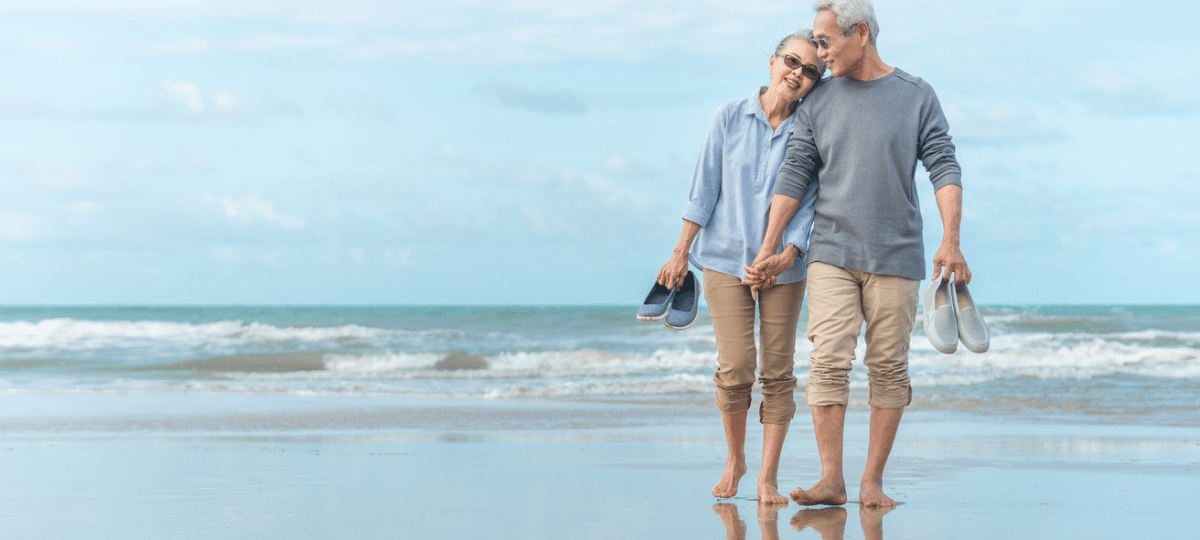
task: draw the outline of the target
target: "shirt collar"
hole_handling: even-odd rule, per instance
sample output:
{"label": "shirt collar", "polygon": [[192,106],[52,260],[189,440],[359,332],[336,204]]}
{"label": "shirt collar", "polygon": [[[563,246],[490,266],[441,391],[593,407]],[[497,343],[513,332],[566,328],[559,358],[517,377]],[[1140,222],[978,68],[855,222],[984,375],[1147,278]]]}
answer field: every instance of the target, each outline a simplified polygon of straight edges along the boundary
{"label": "shirt collar", "polygon": [[[745,102],[742,109],[743,114],[754,116],[769,127],[769,122],[764,111],[763,111],[759,96],[766,91],[768,87],[762,86],[754,93],[752,97]],[[780,126],[784,130],[775,130],[779,133],[790,133],[796,116],[795,111],[798,107],[798,103],[791,113]]]}

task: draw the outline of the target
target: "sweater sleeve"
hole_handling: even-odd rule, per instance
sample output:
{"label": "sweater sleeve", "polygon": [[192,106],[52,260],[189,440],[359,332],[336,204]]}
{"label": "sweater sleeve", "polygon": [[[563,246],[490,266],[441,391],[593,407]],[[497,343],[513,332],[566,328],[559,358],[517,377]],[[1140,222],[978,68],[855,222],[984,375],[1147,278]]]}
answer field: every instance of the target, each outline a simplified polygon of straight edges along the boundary
{"label": "sweater sleeve", "polygon": [[698,158],[689,194],[689,201],[683,214],[683,219],[696,223],[702,227],[706,226],[711,218],[721,192],[722,172],[722,153],[727,120],[727,107],[721,107],[715,116],[710,126]]}
{"label": "sweater sleeve", "polygon": [[806,106],[811,100],[803,100],[798,107],[795,128],[788,145],[787,152],[776,182],[774,193],[802,200],[811,180],[815,178],[821,163],[812,128],[810,107]]}
{"label": "sweater sleeve", "polygon": [[921,161],[928,172],[935,192],[946,185],[961,185],[961,168],[955,156],[955,147],[952,142],[947,121],[935,92],[928,85],[924,85],[925,98],[923,102],[919,144],[918,150]]}
{"label": "sweater sleeve", "polygon": [[815,176],[809,183],[800,201],[800,206],[785,228],[781,245],[777,247],[780,251],[789,244],[795,245],[800,251],[797,259],[804,259],[807,255],[811,231],[815,218],[814,205],[817,197],[818,183]]}

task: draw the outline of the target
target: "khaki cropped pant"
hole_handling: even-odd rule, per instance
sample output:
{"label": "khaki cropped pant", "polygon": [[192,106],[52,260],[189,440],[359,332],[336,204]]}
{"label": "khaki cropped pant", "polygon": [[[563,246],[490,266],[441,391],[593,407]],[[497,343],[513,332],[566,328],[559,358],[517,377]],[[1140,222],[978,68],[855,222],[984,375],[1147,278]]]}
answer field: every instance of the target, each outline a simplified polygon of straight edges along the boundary
{"label": "khaki cropped pant", "polygon": [[901,409],[911,403],[912,393],[908,370],[908,351],[917,308],[919,281],[892,275],[870,273],[842,268],[822,262],[812,262],[808,267],[809,309],[808,337],[812,344],[810,379],[807,388],[807,403],[812,406],[847,405],[849,396],[849,375],[856,345],[864,320],[867,326],[865,336],[866,352],[863,360],[868,369],[870,407],[882,409]]}
{"label": "khaki cropped pant", "polygon": [[750,407],[756,364],[758,368],[758,380],[762,386],[763,400],[759,410],[760,422],[767,424],[786,424],[794,417],[796,407],[793,395],[797,382],[793,372],[797,322],[804,293],[804,281],[774,286],[759,293],[758,307],[760,320],[761,357],[757,352],[755,342],[755,304],[748,286],[743,285],[740,278],[705,268],[703,272],[703,287],[714,329],[718,352],[718,368],[713,379],[717,387],[716,406],[725,414],[745,413]]}

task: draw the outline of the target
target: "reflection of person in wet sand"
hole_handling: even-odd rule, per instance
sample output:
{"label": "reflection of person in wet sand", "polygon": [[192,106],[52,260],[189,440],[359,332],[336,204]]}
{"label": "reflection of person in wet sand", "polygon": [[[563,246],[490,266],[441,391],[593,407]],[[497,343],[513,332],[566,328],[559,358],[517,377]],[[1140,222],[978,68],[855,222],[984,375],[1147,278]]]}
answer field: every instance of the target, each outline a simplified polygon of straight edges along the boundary
{"label": "reflection of person in wet sand", "polygon": [[[799,533],[810,527],[819,534],[823,540],[844,540],[848,514],[844,507],[827,507],[816,509],[802,509],[791,518],[790,523]],[[747,529],[745,522],[740,519],[737,506],[729,503],[719,503],[713,506],[713,510],[721,519],[726,531],[726,539],[731,540],[745,540]],[[892,508],[864,506],[860,506],[859,516],[865,540],[883,540],[883,532],[882,519]],[[778,516],[781,506],[761,503],[758,506],[758,519],[762,540],[779,540],[778,523]]]}
{"label": "reflection of person in wet sand", "polygon": [[729,540],[745,540],[746,536],[746,523],[739,518],[737,506],[729,503],[719,503],[712,506],[713,511],[720,517],[726,530],[726,538]]}
{"label": "reflection of person in wet sand", "polygon": [[839,507],[829,507],[817,509],[803,509],[796,513],[789,522],[798,532],[802,532],[806,527],[810,527],[821,535],[822,540],[843,540],[847,519],[847,512],[845,508]]}
{"label": "reflection of person in wet sand", "polygon": [[[720,516],[726,529],[726,536],[728,540],[746,540],[746,525],[738,516],[738,511],[735,505],[727,503],[719,503],[713,506],[713,511]],[[758,519],[762,540],[779,540],[778,525],[778,513],[782,506],[759,502],[758,507]]]}
{"label": "reflection of person in wet sand", "polygon": [[[817,509],[805,509],[798,512],[791,520],[791,524],[798,532],[802,532],[806,527],[810,527],[819,533],[823,540],[843,540],[848,514],[844,508],[838,507],[828,507]],[[889,508],[860,506],[860,520],[866,540],[883,540],[882,517],[893,509]]]}

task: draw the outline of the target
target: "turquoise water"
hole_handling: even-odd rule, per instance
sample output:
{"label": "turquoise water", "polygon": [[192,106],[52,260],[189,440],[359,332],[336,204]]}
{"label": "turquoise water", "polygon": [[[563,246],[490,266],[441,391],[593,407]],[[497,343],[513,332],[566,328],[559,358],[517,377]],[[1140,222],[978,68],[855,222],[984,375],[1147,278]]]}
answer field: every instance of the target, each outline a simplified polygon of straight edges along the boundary
{"label": "turquoise water", "polygon": [[[676,331],[634,319],[635,306],[424,306],[368,307],[359,306],[203,307],[90,306],[86,307],[0,307],[0,393],[213,393],[517,399],[708,399],[714,390],[711,379],[716,359],[715,340],[706,314],[688,331]],[[1200,424],[1200,306],[992,306],[983,311],[992,333],[992,349],[986,353],[939,354],[926,341],[919,326],[913,332],[910,360],[917,407],[1040,415],[1075,414],[1116,421]],[[797,376],[805,382],[809,344],[803,338],[798,344]],[[858,366],[851,381],[856,392],[865,389],[865,369]]]}

